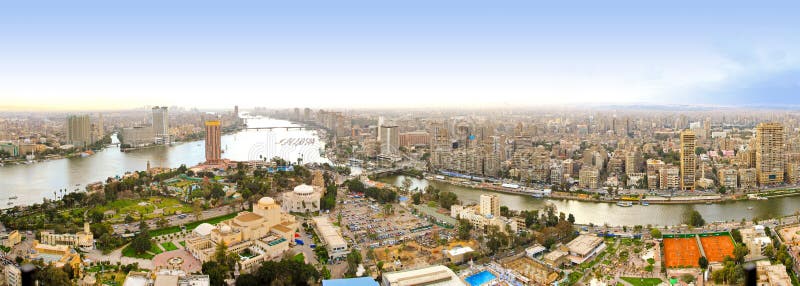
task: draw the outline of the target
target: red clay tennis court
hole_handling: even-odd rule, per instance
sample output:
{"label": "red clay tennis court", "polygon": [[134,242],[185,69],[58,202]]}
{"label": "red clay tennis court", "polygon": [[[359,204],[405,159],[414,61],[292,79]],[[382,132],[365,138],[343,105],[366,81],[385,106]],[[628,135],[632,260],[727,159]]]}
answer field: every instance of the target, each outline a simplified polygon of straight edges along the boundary
{"label": "red clay tennis court", "polygon": [[680,267],[699,267],[698,261],[700,257],[700,251],[695,238],[691,237],[692,238],[667,238],[663,239],[665,260],[665,265],[667,268]]}
{"label": "red clay tennis court", "polygon": [[733,256],[733,252],[734,246],[733,242],[730,236],[726,235],[721,235],[717,236],[713,236],[701,237],[700,240],[707,259],[710,262],[722,262],[726,256]]}

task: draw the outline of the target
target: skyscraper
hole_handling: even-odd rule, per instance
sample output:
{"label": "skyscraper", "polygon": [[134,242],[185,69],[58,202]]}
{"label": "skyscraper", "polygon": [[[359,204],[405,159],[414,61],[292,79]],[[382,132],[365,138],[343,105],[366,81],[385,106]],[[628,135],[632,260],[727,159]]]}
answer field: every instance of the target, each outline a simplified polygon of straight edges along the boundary
{"label": "skyscraper", "polygon": [[381,154],[396,154],[399,150],[399,128],[395,125],[390,126],[380,126],[380,134]]}
{"label": "skyscraper", "polygon": [[93,144],[91,128],[89,117],[88,115],[72,115],[67,117],[66,128],[66,138],[67,144],[71,144],[78,148],[87,148],[89,145]]}
{"label": "skyscraper", "polygon": [[680,133],[681,146],[680,151],[680,174],[681,178],[680,182],[681,190],[695,190],[696,153],[695,155],[696,137],[694,132],[690,130],[685,130]]}
{"label": "skyscraper", "polygon": [[757,180],[760,185],[767,185],[781,183],[784,181],[784,172],[786,163],[784,159],[785,152],[784,149],[784,128],[782,124],[778,123],[761,123],[756,126],[755,143],[755,153]]}
{"label": "skyscraper", "polygon": [[205,144],[206,160],[206,164],[215,164],[220,163],[221,159],[221,138],[220,125],[221,125],[219,120],[208,120],[205,122],[206,132]]}
{"label": "skyscraper", "polygon": [[155,135],[154,142],[157,144],[169,144],[170,142],[168,115],[167,107],[159,107],[157,106],[152,108],[152,123],[153,131]]}

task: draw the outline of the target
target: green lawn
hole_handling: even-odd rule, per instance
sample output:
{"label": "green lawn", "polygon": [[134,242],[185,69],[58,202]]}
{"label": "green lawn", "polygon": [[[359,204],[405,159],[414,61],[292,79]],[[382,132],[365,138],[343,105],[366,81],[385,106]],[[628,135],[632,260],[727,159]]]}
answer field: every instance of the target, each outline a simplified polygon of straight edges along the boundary
{"label": "green lawn", "polygon": [[163,252],[163,251],[159,246],[157,243],[152,243],[149,251],[153,253],[154,254],[159,254]]}
{"label": "green lawn", "polygon": [[129,245],[122,249],[122,256],[129,257],[145,259],[150,260],[155,256],[153,255],[148,253],[144,253],[140,255],[135,253],[135,252]]}
{"label": "green lawn", "polygon": [[181,241],[178,243],[184,247],[186,247],[186,245],[185,241]]}
{"label": "green lawn", "polygon": [[[117,213],[109,220],[121,220],[130,213],[136,213],[143,214],[147,218],[153,218],[161,216],[153,214],[153,211],[158,208],[163,209],[165,215],[171,215],[179,211],[183,213],[188,213],[192,211],[192,207],[173,198],[155,196],[143,199],[123,199],[110,202],[104,205],[93,208],[101,213],[109,210],[113,210]],[[138,205],[142,202],[147,202],[147,205]]]}
{"label": "green lawn", "polygon": [[294,260],[298,262],[303,263],[306,261],[304,261],[304,257],[303,253],[299,253],[293,257],[293,261]]}
{"label": "green lawn", "polygon": [[663,282],[661,279],[655,278],[645,278],[625,277],[621,277],[621,279],[635,286],[655,286],[660,284]]}
{"label": "green lawn", "polygon": [[161,243],[162,248],[166,251],[178,250],[177,249],[179,248],[172,242],[164,242],[166,243]]}

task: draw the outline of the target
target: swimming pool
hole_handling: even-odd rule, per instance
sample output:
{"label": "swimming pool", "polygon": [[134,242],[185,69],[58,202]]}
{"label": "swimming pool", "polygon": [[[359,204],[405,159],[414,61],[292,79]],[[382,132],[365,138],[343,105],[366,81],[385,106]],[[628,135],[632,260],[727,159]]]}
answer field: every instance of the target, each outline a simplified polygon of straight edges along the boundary
{"label": "swimming pool", "polygon": [[497,277],[487,270],[485,270],[481,272],[470,276],[465,279],[471,286],[478,286],[483,285],[495,279]]}

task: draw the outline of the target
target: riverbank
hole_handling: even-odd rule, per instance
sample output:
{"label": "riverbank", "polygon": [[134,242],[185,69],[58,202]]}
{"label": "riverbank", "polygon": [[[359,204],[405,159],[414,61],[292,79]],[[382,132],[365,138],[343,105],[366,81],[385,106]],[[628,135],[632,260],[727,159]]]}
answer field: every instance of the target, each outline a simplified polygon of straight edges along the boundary
{"label": "riverbank", "polygon": [[[10,165],[0,168],[0,189],[8,196],[19,196],[14,205],[28,205],[42,202],[42,198],[54,198],[53,192],[64,189],[74,190],[77,185],[84,186],[89,183],[105,180],[110,177],[121,176],[128,172],[145,169],[149,160],[152,167],[169,168],[176,168],[182,165],[192,166],[205,161],[205,147],[202,140],[199,140],[166,146],[162,145],[133,152],[120,152],[117,146],[110,146],[90,156],[49,160],[33,164]],[[305,163],[323,163],[328,162],[318,151],[324,148],[324,144],[317,139],[315,146],[284,146],[277,143],[284,138],[316,138],[313,132],[305,130],[287,130],[283,129],[267,130],[254,130],[247,129],[221,136],[221,146],[226,147],[223,158],[235,161],[245,161],[263,158],[281,157],[288,161],[295,161],[299,155]],[[254,118],[247,121],[250,127],[288,126],[289,122],[270,118]],[[3,205],[8,202],[0,200]]]}
{"label": "riverbank", "polygon": [[[585,202],[608,203],[615,203],[619,201],[644,202],[651,204],[711,204],[738,201],[745,201],[749,198],[744,195],[731,195],[727,196],[717,195],[677,196],[670,197],[652,196],[644,196],[643,198],[632,200],[622,196],[607,199],[594,196],[587,192],[547,192],[543,190],[531,190],[521,187],[515,188],[498,186],[492,185],[488,186],[484,183],[464,182],[450,180],[446,176],[444,179],[433,176],[425,176],[426,180],[434,181],[472,189],[522,195],[529,195],[535,198],[539,198],[544,199],[548,198],[553,199],[572,200]],[[778,190],[760,193],[755,194],[757,197],[765,199],[783,197],[800,196],[800,189],[788,189],[786,190]]]}
{"label": "riverbank", "polygon": [[438,180],[417,179],[402,175],[396,175],[380,178],[380,182],[402,188],[406,179],[410,179],[412,183],[410,189],[424,190],[428,187],[433,187],[439,190],[455,193],[462,204],[479,204],[480,196],[488,193],[495,194],[499,197],[501,205],[517,211],[528,210],[540,210],[551,205],[561,212],[575,215],[576,223],[583,224],[628,226],[641,225],[682,225],[683,215],[696,210],[709,222],[736,222],[788,216],[800,211],[800,196],[793,196],[762,200],[753,199],[749,200],[740,195],[736,200],[729,200],[710,203],[690,203],[674,201],[667,203],[643,205],[636,203],[637,200],[630,201],[633,205],[627,206],[616,205],[620,200],[595,200],[588,197],[577,199],[571,196],[561,197],[546,196],[536,197],[525,193],[513,192],[504,192],[454,184]]}

